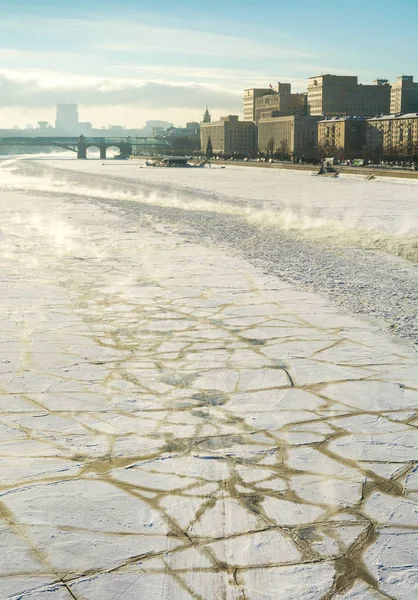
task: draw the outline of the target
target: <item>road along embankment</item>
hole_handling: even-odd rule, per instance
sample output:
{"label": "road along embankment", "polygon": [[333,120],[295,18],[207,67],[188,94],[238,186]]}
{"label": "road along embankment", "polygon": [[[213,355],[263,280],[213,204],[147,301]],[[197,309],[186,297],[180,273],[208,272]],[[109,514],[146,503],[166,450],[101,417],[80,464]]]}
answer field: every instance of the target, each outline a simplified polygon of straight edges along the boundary
{"label": "road along embankment", "polygon": [[[335,168],[345,175],[361,175],[368,176],[372,175],[386,177],[418,179],[418,171],[414,171],[406,169],[396,169],[376,167],[363,167],[335,166]],[[305,164],[271,163],[267,162],[230,160],[212,160],[208,161],[212,165],[249,167],[273,169],[285,169],[285,170],[317,172],[319,168],[319,165]],[[131,159],[136,160],[145,160],[150,157],[144,156],[132,156]]]}
{"label": "road along embankment", "polygon": [[[363,167],[335,166],[336,169],[341,169],[341,173],[345,175],[361,175],[368,176],[373,175],[377,176],[414,179],[418,179],[418,171],[407,170],[387,169],[368,167]],[[289,164],[248,161],[225,161],[215,160],[210,163],[216,165],[240,166],[279,169],[284,169],[298,171],[305,171],[318,172],[319,166],[315,165],[307,165]]]}

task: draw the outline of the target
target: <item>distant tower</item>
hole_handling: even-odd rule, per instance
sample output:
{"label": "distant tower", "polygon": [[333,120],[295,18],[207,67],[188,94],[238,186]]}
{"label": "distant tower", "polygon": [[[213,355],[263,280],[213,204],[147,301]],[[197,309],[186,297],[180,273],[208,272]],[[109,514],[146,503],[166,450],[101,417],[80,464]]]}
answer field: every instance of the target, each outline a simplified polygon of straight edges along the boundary
{"label": "distant tower", "polygon": [[211,121],[211,115],[208,110],[208,106],[206,104],[206,109],[203,116],[203,123],[210,123]]}
{"label": "distant tower", "polygon": [[71,135],[79,135],[78,108],[77,104],[59,104],[57,106],[55,126],[58,132],[62,134]]}

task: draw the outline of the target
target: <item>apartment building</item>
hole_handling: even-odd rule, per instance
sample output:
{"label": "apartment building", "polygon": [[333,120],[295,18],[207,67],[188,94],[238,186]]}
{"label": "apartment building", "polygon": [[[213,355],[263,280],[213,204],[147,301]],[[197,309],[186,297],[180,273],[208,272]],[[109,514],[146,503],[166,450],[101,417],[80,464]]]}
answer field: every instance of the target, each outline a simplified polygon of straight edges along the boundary
{"label": "apartment building", "polygon": [[390,115],[369,119],[367,121],[366,144],[368,153],[375,158],[389,158],[418,156],[418,113],[412,113],[400,115]]}
{"label": "apartment building", "polygon": [[221,117],[220,121],[208,123],[202,123],[200,127],[201,149],[205,154],[208,146],[209,139],[214,154],[224,154],[228,155],[237,154],[251,154],[255,153],[257,146],[257,127],[253,121],[239,121],[237,115],[228,115],[230,116]]}
{"label": "apartment building", "polygon": [[348,115],[356,115],[364,117],[372,117],[382,114],[387,114],[390,108],[390,100],[391,88],[387,79],[378,79],[371,85],[359,84],[357,76],[340,76],[328,74],[309,78],[308,83],[308,93],[307,100],[308,114],[312,116],[320,115],[334,117],[340,117]]}
{"label": "apartment building", "polygon": [[343,159],[351,159],[361,157],[364,155],[366,147],[366,136],[367,120],[361,117],[349,117],[336,117],[319,121],[318,124],[318,147],[320,155]]}
{"label": "apartment building", "polygon": [[263,153],[274,155],[272,154],[288,155],[294,158],[312,158],[317,156],[317,146],[318,124],[320,117],[315,117],[299,115],[279,117],[260,119],[258,123],[258,150]]}
{"label": "apartment building", "polygon": [[418,82],[413,82],[413,76],[402,75],[398,77],[396,82],[392,84],[391,91],[390,114],[406,113],[413,113],[418,112]]}

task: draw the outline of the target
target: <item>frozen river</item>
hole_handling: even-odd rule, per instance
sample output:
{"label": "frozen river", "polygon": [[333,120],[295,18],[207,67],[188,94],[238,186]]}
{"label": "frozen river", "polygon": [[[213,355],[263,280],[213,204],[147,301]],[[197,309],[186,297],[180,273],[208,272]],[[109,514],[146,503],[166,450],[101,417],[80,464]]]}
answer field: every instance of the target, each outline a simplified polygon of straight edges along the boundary
{"label": "frozen river", "polygon": [[418,284],[418,181],[382,178],[369,181],[364,177],[347,176],[336,179],[322,179],[305,172],[240,167],[201,169],[159,169],[147,168],[137,161],[91,161],[81,164],[79,160],[13,161],[3,169],[4,186],[40,194],[53,193],[65,198],[88,198],[130,213],[134,219],[147,216],[157,222],[180,228],[189,241],[207,240],[239,252],[253,264],[298,286],[323,294],[350,312],[378,318],[381,326],[390,331],[418,343],[417,291]]}
{"label": "frozen river", "polygon": [[134,161],[11,160],[0,165],[0,256],[1,262],[0,331],[0,542],[5,551],[0,566],[0,598],[39,600],[263,600],[410,600],[418,595],[418,473],[417,460],[418,358],[413,346],[417,303],[417,184],[408,182],[353,179],[319,180],[305,174],[253,169],[151,170]]}

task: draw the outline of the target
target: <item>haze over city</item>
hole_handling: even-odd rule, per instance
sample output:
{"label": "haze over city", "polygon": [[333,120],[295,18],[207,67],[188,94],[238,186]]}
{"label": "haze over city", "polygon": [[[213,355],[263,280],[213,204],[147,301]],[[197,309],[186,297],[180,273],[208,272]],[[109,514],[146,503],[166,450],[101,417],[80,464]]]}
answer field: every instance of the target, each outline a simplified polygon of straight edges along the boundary
{"label": "haze over city", "polygon": [[248,87],[265,87],[276,81],[289,81],[295,92],[305,90],[307,78],[321,73],[354,74],[365,84],[379,77],[395,81],[398,74],[415,74],[418,48],[415,26],[418,16],[418,4],[413,0],[403,0],[395,5],[388,1],[351,2],[318,7],[307,0],[300,0],[297,4],[267,0],[259,7],[247,0],[222,2],[198,3],[187,0],[142,2],[126,0],[121,10],[110,0],[62,2],[22,0],[4,1],[0,2],[2,18],[0,23],[1,43],[1,94],[0,127],[24,126],[41,120],[53,122],[56,104],[76,102],[79,106],[81,120],[93,122],[95,127],[117,124],[127,127],[142,127],[147,120],[161,119],[180,126],[189,121],[200,121],[205,104],[209,104],[215,119],[224,114],[242,114],[242,90]]}

